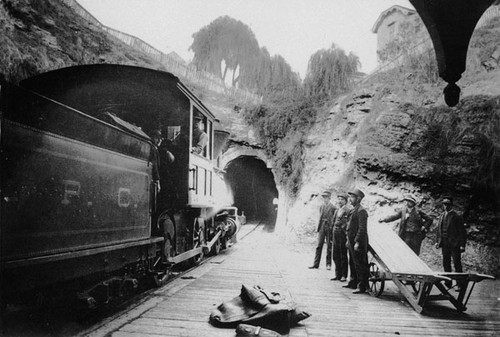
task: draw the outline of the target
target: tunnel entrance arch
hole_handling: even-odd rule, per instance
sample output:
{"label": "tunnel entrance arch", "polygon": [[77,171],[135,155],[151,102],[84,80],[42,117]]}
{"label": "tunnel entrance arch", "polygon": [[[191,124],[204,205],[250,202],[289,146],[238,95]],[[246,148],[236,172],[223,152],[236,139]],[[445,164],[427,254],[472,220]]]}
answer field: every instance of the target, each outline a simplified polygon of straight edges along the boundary
{"label": "tunnel entrance arch", "polygon": [[238,209],[240,214],[244,213],[248,221],[260,221],[264,223],[269,230],[274,230],[277,214],[277,209],[278,191],[275,183],[274,176],[271,170],[262,159],[256,156],[241,155],[228,162],[224,168],[225,172],[225,180],[228,187],[232,193],[234,204]]}

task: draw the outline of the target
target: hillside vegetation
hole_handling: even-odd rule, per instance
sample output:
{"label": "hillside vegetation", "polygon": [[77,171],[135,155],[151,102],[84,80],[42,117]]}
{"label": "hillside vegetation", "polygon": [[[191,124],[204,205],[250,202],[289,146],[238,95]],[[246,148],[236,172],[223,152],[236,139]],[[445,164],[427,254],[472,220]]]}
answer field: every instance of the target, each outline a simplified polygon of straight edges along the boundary
{"label": "hillside vegetation", "polygon": [[0,74],[6,80],[14,83],[31,76],[44,72],[68,66],[85,64],[106,63],[124,64],[142,66],[162,70],[163,66],[143,53],[137,51],[105,33],[77,15],[69,8],[57,0],[34,1],[26,0],[1,0],[0,5]]}
{"label": "hillside vegetation", "polygon": [[[471,42],[468,60],[468,68],[459,84],[462,89],[461,101],[454,109],[445,105],[442,94],[445,83],[416,73],[424,64],[408,63],[387,72],[379,74],[334,100],[328,109],[317,110],[316,120],[302,138],[305,151],[300,154],[302,177],[296,198],[288,204],[289,234],[313,241],[318,209],[318,193],[327,188],[336,192],[345,192],[354,187],[361,188],[367,196],[363,202],[369,211],[369,221],[375,221],[398,207],[403,195],[409,193],[415,196],[421,208],[436,219],[441,211],[440,201],[444,194],[451,194],[459,211],[464,213],[469,239],[464,263],[465,269],[500,275],[500,94],[499,35],[500,19],[495,19],[488,25],[476,31]],[[436,271],[441,269],[441,252],[432,248],[437,220],[424,243],[422,256]]]}

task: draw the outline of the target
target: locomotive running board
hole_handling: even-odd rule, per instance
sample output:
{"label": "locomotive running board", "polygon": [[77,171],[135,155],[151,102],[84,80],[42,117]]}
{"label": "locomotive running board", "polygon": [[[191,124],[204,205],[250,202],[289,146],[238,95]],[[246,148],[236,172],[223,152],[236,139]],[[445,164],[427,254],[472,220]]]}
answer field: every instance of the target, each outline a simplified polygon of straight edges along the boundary
{"label": "locomotive running board", "polygon": [[203,246],[204,250],[204,254],[208,254],[212,248],[213,245],[215,244],[222,234],[222,231],[219,230],[215,236],[212,239],[209,243]]}
{"label": "locomotive running board", "polygon": [[176,264],[188,259],[196,256],[202,253],[207,255],[210,251],[212,247],[217,241],[220,237],[222,233],[222,231],[218,231],[217,233],[208,244],[202,246],[188,251],[180,254],[174,257],[170,258],[167,259],[167,263],[174,264]]}
{"label": "locomotive running board", "polygon": [[174,257],[166,259],[168,263],[176,264],[188,259],[194,257],[203,253],[203,246],[201,246],[180,254]]}

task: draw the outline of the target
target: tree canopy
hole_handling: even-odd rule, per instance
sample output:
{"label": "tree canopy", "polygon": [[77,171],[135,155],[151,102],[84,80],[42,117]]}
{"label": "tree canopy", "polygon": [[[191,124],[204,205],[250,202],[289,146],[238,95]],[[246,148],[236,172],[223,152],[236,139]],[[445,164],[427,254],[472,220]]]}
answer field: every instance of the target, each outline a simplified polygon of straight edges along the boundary
{"label": "tree canopy", "polygon": [[230,69],[233,71],[232,85],[236,85],[240,79],[233,74],[244,75],[248,70],[259,53],[259,46],[254,34],[248,26],[243,23],[228,16],[224,16],[218,18],[208,25],[204,27],[199,31],[193,34],[193,42],[190,48],[194,53],[193,63],[200,69],[205,70],[221,77],[224,81]]}
{"label": "tree canopy", "polygon": [[311,56],[308,64],[308,68],[304,84],[306,93],[311,96],[320,96],[331,97],[349,89],[352,82],[352,78],[357,72],[360,65],[358,56],[352,53],[346,54],[344,50],[333,44],[330,48],[320,50]]}
{"label": "tree canopy", "polygon": [[190,48],[194,53],[193,63],[200,69],[213,73],[225,81],[230,70],[233,75],[232,85],[255,91],[260,95],[266,96],[285,95],[284,93],[293,93],[300,89],[301,83],[298,74],[293,72],[290,66],[283,57],[270,55],[266,48],[260,48],[255,36],[249,27],[243,23],[228,16],[218,18],[193,35],[193,42]]}

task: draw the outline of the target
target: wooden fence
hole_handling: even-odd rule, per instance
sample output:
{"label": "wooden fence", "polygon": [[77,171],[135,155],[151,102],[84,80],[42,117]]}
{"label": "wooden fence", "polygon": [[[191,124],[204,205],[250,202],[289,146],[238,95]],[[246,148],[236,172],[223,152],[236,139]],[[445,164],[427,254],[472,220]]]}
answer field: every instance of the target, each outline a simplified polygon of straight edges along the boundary
{"label": "wooden fence", "polygon": [[230,95],[238,101],[258,103],[262,101],[262,97],[248,91],[232,87],[227,87],[222,79],[211,73],[197,69],[193,66],[181,61],[174,57],[161,51],[139,38],[104,25],[98,20],[75,0],[59,0],[75,11],[80,16],[92,24],[100,28],[109,34],[115,37],[124,43],[148,55],[164,65],[167,70],[180,78],[184,81],[191,82],[201,86],[206,89],[215,92]]}

